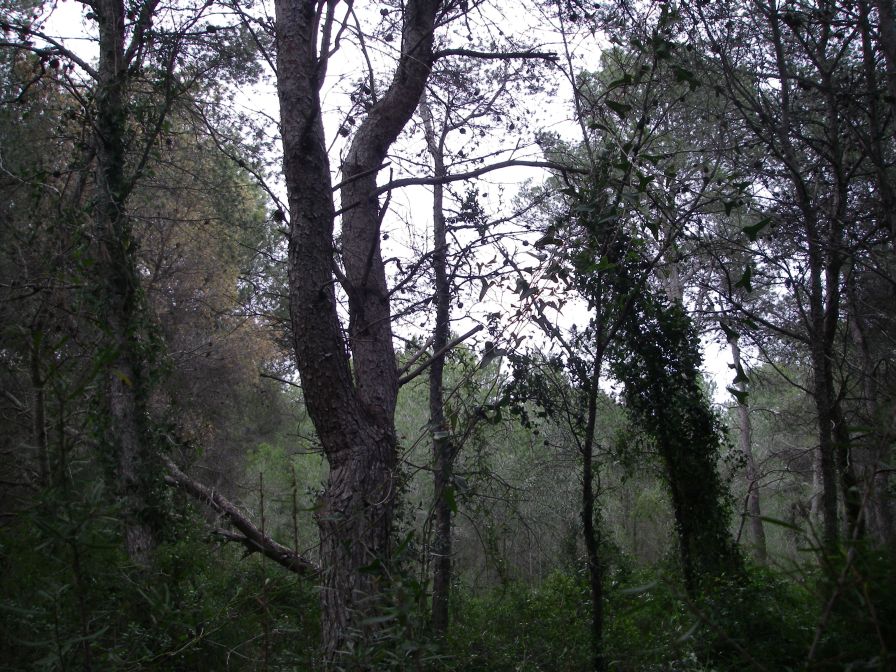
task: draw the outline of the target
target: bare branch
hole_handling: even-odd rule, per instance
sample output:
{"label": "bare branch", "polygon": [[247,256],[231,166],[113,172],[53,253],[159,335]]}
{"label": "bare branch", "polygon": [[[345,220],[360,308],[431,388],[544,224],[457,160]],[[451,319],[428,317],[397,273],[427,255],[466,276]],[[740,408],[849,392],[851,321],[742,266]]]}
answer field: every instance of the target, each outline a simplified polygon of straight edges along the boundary
{"label": "bare branch", "polygon": [[442,50],[434,53],[433,60],[453,56],[459,56],[472,58],[496,60],[529,59],[539,59],[554,62],[558,62],[558,54],[555,52],[541,52],[530,50],[514,52],[484,52],[460,48]]}
{"label": "bare branch", "polygon": [[589,174],[586,169],[575,168],[547,161],[535,161],[510,159],[485,166],[470,171],[439,177],[420,177],[404,178],[385,184],[377,189],[376,194],[379,195],[394,189],[410,186],[421,186],[439,184],[443,184],[475,178],[487,173],[506,168],[515,167],[526,167],[543,168],[568,173],[573,173],[585,175]]}
{"label": "bare branch", "polygon": [[412,371],[398,379],[399,386],[406,384],[421,374],[440,356],[468,338],[477,333],[483,329],[483,325],[478,325],[462,335],[457,337],[448,343],[442,348],[433,354],[433,356],[425,361]]}
{"label": "bare branch", "polygon": [[202,502],[227,519],[244,537],[232,534],[227,537],[246,545],[250,551],[257,551],[294,573],[303,575],[316,573],[320,570],[316,565],[292,550],[278,543],[262,532],[232,503],[219,493],[194,480],[181,471],[170,458],[164,458],[169,474],[165,476],[166,483],[183,491]]}

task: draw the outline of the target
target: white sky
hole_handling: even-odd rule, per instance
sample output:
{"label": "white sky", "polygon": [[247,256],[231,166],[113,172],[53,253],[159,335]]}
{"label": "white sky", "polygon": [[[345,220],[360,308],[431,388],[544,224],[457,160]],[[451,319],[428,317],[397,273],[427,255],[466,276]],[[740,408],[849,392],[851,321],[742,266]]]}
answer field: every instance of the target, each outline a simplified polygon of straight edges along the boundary
{"label": "white sky", "polygon": [[[564,78],[557,95],[541,95],[540,99],[524,101],[535,111],[529,116],[529,127],[514,137],[491,136],[483,147],[496,152],[510,140],[512,147],[521,143],[525,149],[498,157],[541,159],[533,142],[535,132],[545,130],[555,132],[572,141],[580,137],[580,129],[572,119],[571,88]],[[338,155],[346,142],[336,133],[344,118],[343,110],[349,106],[347,82],[358,77],[359,52],[347,41],[329,66],[323,99],[327,137],[334,140],[334,157]],[[384,255],[406,255],[409,241],[402,231],[408,228],[405,222],[412,222],[415,235],[431,230],[431,188],[415,187],[392,193],[392,211],[397,214],[384,222],[384,231],[390,231],[391,249],[384,245]],[[45,27],[47,33],[62,40],[67,47],[89,62],[95,62],[96,43],[85,35],[92,29],[92,22],[84,21],[84,6],[73,0],[62,0],[56,4]],[[507,213],[517,192],[528,180],[537,185],[547,177],[545,172],[529,168],[516,168],[490,174],[476,182],[481,193],[488,193],[482,203],[491,215],[500,216]],[[552,50],[564,55],[557,31],[546,26],[545,22],[531,21],[531,13],[520,4],[510,6],[511,17],[495,20],[507,33],[524,34],[542,50]],[[721,404],[731,403],[731,395],[724,390],[734,376],[729,368],[730,354],[727,347],[704,339],[705,369],[715,382],[714,402]],[[277,95],[271,80],[238,96],[236,103],[277,118]],[[586,34],[571,46],[575,68],[597,69],[603,40]],[[478,315],[499,310],[507,310],[507,305],[519,303],[515,295],[506,293],[502,296],[492,295],[474,309]],[[524,343],[538,342],[537,331],[521,322],[508,327],[501,335],[508,342],[520,334],[528,336]],[[568,324],[588,322],[584,307],[567,304],[563,312],[563,321]],[[465,310],[454,310],[454,329],[461,334],[475,322],[462,319]],[[478,335],[479,344],[491,338],[484,331]],[[391,54],[380,54],[380,61],[386,64]],[[389,169],[381,173],[381,181],[389,180]],[[402,177],[395,164],[395,178]],[[282,185],[276,191],[283,194]],[[367,8],[371,13],[378,8]]]}

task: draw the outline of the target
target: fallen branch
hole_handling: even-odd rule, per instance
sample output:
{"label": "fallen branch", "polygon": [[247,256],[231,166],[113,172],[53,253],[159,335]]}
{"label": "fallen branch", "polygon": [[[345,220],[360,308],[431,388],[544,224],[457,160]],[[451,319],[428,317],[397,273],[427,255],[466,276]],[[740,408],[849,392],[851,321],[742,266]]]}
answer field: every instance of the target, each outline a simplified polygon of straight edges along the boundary
{"label": "fallen branch", "polygon": [[245,546],[249,552],[259,552],[292,572],[299,574],[313,574],[319,571],[317,566],[294,551],[278,543],[260,530],[232,503],[219,493],[196,481],[184,473],[169,458],[164,459],[169,472],[165,479],[166,483],[183,491],[202,502],[227,519],[242,535],[222,530],[215,531],[221,536],[231,541],[235,541]]}

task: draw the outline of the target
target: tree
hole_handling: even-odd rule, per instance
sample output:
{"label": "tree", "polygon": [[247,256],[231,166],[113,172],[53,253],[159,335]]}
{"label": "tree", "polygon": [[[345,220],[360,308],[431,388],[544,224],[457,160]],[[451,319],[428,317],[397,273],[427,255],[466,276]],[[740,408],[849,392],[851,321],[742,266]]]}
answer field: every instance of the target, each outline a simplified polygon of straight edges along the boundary
{"label": "tree", "polygon": [[[361,121],[340,164],[341,268],[334,260],[335,205],[319,95],[331,53],[336,49],[337,2],[305,3],[284,0],[277,3],[277,75],[284,149],[284,169],[290,208],[290,307],[296,356],[308,409],[331,469],[318,516],[324,569],[323,612],[323,644],[326,658],[332,660],[345,643],[365,630],[363,615],[373,612],[382,595],[389,556],[396,488],[396,442],[393,419],[399,378],[392,341],[390,294],[381,248],[380,227],[386,209],[379,204],[377,177],[390,148],[417,108],[435,59],[434,44],[436,29],[470,10],[467,3],[410,0],[402,9],[400,50],[391,83],[382,94],[369,85],[365,95],[370,96],[366,117]],[[337,283],[348,300],[349,326],[344,336],[338,315]],[[441,56],[466,53],[443,50]]]}
{"label": "tree", "polygon": [[[850,263],[871,264],[880,234],[891,227],[886,210],[868,188],[871,181],[877,182],[877,195],[886,202],[891,178],[880,157],[892,151],[881,132],[880,106],[875,88],[877,55],[869,38],[869,15],[863,3],[829,3],[812,8],[793,3],[754,2],[749,11],[730,7],[688,8],[690,32],[702,68],[719,83],[715,92],[731,102],[734,113],[726,122],[739,125],[751,141],[767,151],[767,160],[756,159],[750,168],[741,157],[732,157],[732,164],[745,175],[754,174],[768,191],[751,196],[761,217],[755,227],[744,231],[753,240],[771,224],[788,231],[788,238],[770,234],[755,247],[771,249],[761,263],[746,271],[737,286],[760,285],[761,274],[784,285],[792,300],[793,314],[776,322],[766,319],[762,322],[809,352],[819,432],[819,458],[823,488],[824,544],[830,550],[841,537],[838,521],[838,493],[842,495],[849,531],[846,538],[862,533],[862,499],[855,470],[847,404],[849,382],[838,369],[844,351],[844,288]],[[868,100],[862,111],[850,110],[852,82],[863,82],[859,89]],[[773,80],[781,91],[772,96],[767,85]],[[847,118],[862,119],[855,124],[845,124]],[[799,245],[790,247],[789,240],[799,240]],[[753,320],[757,315],[744,311]]]}

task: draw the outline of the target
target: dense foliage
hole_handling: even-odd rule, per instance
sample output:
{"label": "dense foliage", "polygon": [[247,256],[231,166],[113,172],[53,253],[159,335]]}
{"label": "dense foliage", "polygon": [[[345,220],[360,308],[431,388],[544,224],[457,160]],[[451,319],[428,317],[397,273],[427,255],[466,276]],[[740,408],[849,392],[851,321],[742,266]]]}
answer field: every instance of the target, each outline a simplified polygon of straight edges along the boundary
{"label": "dense foliage", "polygon": [[[0,670],[562,670],[888,670],[896,665],[896,424],[896,24],[892,0],[520,2],[393,0],[363,7],[339,0],[275,0],[274,6],[236,1],[82,0],[76,29],[58,23],[56,3],[9,0],[0,14]],[[502,183],[504,170],[539,171],[520,187]],[[274,79],[281,106],[279,120],[268,103]]]}

